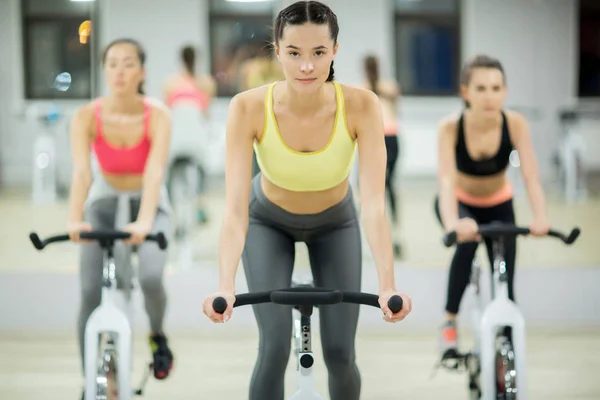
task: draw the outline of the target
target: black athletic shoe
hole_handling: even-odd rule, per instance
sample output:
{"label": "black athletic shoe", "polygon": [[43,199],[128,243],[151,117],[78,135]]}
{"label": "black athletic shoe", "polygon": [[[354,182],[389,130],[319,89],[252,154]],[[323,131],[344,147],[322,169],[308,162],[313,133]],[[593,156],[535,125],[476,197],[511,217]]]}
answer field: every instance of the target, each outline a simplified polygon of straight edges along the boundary
{"label": "black athletic shoe", "polygon": [[162,380],[167,378],[173,366],[174,357],[167,344],[167,338],[161,334],[152,334],[149,339],[150,347],[153,354],[153,365],[154,377],[159,380]]}

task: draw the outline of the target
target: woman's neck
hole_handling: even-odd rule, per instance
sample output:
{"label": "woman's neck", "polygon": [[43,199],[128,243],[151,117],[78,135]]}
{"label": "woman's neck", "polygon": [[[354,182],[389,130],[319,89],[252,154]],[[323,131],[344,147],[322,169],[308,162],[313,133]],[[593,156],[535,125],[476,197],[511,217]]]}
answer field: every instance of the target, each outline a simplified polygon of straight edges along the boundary
{"label": "woman's neck", "polygon": [[483,131],[495,129],[501,124],[501,120],[502,118],[501,113],[495,113],[492,115],[482,114],[469,110],[467,111],[469,118],[469,125],[476,130]]}
{"label": "woman's neck", "polygon": [[130,114],[139,113],[140,104],[142,100],[142,96],[136,93],[132,95],[119,95],[121,96],[111,95],[107,96],[106,100],[106,105],[108,109],[116,113],[123,114]]}
{"label": "woman's neck", "polygon": [[301,116],[308,116],[316,114],[323,106],[327,101],[327,84],[323,84],[317,91],[310,93],[302,93],[297,91],[290,85],[286,84],[281,99],[283,103],[285,103],[294,114]]}

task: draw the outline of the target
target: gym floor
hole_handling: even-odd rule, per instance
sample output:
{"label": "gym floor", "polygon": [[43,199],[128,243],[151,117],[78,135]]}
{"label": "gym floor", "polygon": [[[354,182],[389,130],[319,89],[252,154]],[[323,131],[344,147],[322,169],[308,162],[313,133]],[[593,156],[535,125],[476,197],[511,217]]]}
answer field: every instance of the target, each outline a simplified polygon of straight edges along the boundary
{"label": "gym floor", "polygon": [[[432,378],[436,358],[437,332],[435,328],[406,324],[411,327],[400,332],[389,329],[359,329],[357,340],[357,357],[362,376],[362,399],[467,399],[466,375],[441,370]],[[169,335],[177,360],[172,376],[164,382],[149,380],[145,399],[197,399],[212,398],[245,399],[257,348],[257,334],[255,328],[227,329],[227,324],[205,329],[171,329]],[[19,329],[0,322],[0,399],[37,400],[79,399],[82,383],[77,343],[74,334],[76,315],[68,314],[72,328],[40,329]],[[527,340],[528,386],[531,399],[590,400],[600,398],[596,373],[600,368],[600,327],[597,323],[586,327],[561,326],[554,329],[529,327]],[[64,200],[49,206],[31,205],[26,190],[4,190],[0,196],[2,252],[0,258],[0,281],[10,282],[13,276],[77,276],[77,249],[69,244],[55,246],[36,253],[26,238],[33,229],[43,236],[63,232],[68,208]],[[600,253],[596,248],[600,234],[600,200],[594,197],[583,204],[568,205],[555,196],[549,194],[549,212],[552,223],[557,229],[566,231],[577,224],[583,232],[575,251],[567,249],[558,240],[525,238],[519,242],[518,267],[525,272],[552,268],[600,271]],[[432,183],[405,185],[402,195],[402,225],[399,234],[405,249],[404,258],[396,264],[398,269],[444,272],[452,253],[440,245],[440,230],[431,208],[435,189]],[[214,189],[207,198],[210,222],[196,231],[197,254],[196,261],[199,269],[215,269],[217,235],[223,201],[222,189]],[[143,331],[136,334],[134,378],[138,381],[148,360],[148,350]],[[327,391],[325,367],[322,361],[319,337],[315,332],[316,382],[318,390],[325,395]],[[518,220],[526,223],[530,214],[526,197],[522,194],[516,201]],[[291,356],[286,377],[286,397],[295,390],[295,362]],[[305,247],[299,245],[296,268],[304,272],[308,264]],[[172,253],[168,274],[173,275],[178,271],[176,251]],[[374,269],[368,246],[364,246],[365,269]],[[469,331],[461,332],[461,341],[469,341]],[[41,306],[50,290],[35,300]],[[22,299],[15,299],[14,305],[5,304],[3,312],[18,303]]]}

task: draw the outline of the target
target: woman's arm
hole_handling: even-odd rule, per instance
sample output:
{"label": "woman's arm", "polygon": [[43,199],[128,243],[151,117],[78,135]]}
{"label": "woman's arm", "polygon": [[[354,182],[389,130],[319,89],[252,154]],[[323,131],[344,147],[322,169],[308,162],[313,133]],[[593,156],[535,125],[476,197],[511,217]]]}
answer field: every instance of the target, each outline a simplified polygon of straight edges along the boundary
{"label": "woman's arm", "polygon": [[83,207],[90,187],[93,179],[90,158],[90,149],[92,133],[91,130],[91,123],[93,120],[93,110],[88,105],[77,110],[71,121],[70,126],[71,153],[73,165],[69,202],[69,223],[80,223],[83,219]]}
{"label": "woman's arm", "polygon": [[521,114],[515,113],[511,113],[510,117],[510,128],[511,140],[516,150],[518,151],[521,171],[527,190],[530,203],[533,213],[534,220],[532,230],[532,234],[546,234],[548,229],[547,214],[545,197],[539,174],[539,170],[537,161],[533,147],[529,128],[526,120]]}
{"label": "woman's arm", "polygon": [[386,81],[388,82],[383,82],[380,86],[378,94],[381,97],[391,101],[396,101],[400,96],[400,88],[398,84],[393,81]]}
{"label": "woman's arm", "polygon": [[[373,92],[363,89],[358,92],[359,98],[355,115],[358,115],[356,128],[360,161],[359,168],[361,207],[361,219],[366,233],[367,239],[375,260],[379,282],[379,304],[385,315],[384,319],[389,322],[396,322],[404,319],[412,311],[412,299],[406,294],[396,292],[391,234],[390,225],[385,212],[385,183],[387,154],[385,146],[383,130],[383,117],[380,103],[378,98]],[[403,301],[402,309],[393,315],[387,304],[392,295],[399,295]]]}
{"label": "woman's arm", "polygon": [[220,236],[219,253],[219,291],[223,293],[235,294],[235,279],[244,246],[249,223],[248,208],[252,175],[252,163],[254,132],[251,121],[253,120],[248,103],[248,94],[242,93],[233,97],[229,105],[228,117],[226,127],[226,150],[225,175],[226,203]]}
{"label": "woman's arm", "polygon": [[211,99],[216,95],[216,89],[217,87],[215,79],[210,74],[200,76],[197,80],[198,87]]}
{"label": "woman's arm", "polygon": [[380,104],[376,95],[369,91],[361,90],[357,106],[360,105],[360,112],[356,128],[360,161],[359,166],[361,209],[361,219],[364,227],[368,242],[374,256],[379,279],[379,292],[392,291],[396,292],[395,285],[392,243],[389,223],[386,216],[385,193],[386,162],[387,156],[383,132],[383,118]]}
{"label": "woman's arm", "polygon": [[156,106],[152,106],[151,135],[151,150],[144,169],[141,203],[136,222],[152,227],[155,218],[160,197],[161,186],[163,181],[166,166],[169,155],[171,132],[171,120],[170,113],[166,107]]}
{"label": "woman's arm", "polygon": [[458,204],[455,193],[457,172],[456,171],[455,146],[456,136],[452,128],[453,124],[446,120],[440,123],[438,130],[438,165],[439,209],[443,226],[446,231],[450,231],[455,228],[459,219]]}

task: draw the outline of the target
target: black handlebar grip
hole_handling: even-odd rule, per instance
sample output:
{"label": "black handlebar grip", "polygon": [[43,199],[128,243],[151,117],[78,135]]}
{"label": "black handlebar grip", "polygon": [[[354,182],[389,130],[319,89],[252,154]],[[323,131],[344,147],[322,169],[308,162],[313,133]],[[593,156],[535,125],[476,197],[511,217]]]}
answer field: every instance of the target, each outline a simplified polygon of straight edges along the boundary
{"label": "black handlebar grip", "polygon": [[388,301],[388,306],[392,312],[394,314],[395,314],[401,311],[403,306],[403,301],[401,297],[397,295],[393,295]]}
{"label": "black handlebar grip", "polygon": [[225,298],[221,297],[216,297],[213,301],[213,308],[215,312],[219,314],[223,314],[227,308],[227,302]]}
{"label": "black handlebar grip", "polygon": [[454,231],[447,233],[443,238],[443,242],[446,247],[450,247],[454,245],[456,243],[457,239],[457,233]]}
{"label": "black handlebar grip", "polygon": [[151,235],[148,236],[148,239],[156,241],[158,245],[161,250],[165,250],[168,246],[168,244],[167,240],[165,236],[162,232],[159,232],[159,233]]}
{"label": "black handlebar grip", "polygon": [[32,243],[37,250],[42,250],[44,247],[44,245],[37,234],[35,232],[31,232],[29,236]]}
{"label": "black handlebar grip", "polygon": [[574,228],[568,237],[566,242],[567,244],[571,244],[575,242],[575,241],[579,236],[581,232],[580,228]]}

